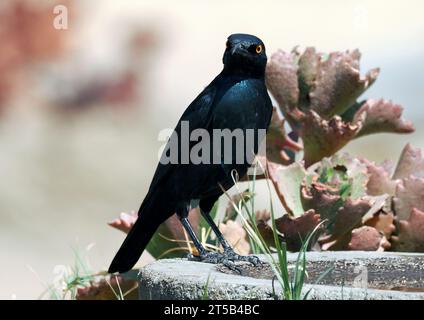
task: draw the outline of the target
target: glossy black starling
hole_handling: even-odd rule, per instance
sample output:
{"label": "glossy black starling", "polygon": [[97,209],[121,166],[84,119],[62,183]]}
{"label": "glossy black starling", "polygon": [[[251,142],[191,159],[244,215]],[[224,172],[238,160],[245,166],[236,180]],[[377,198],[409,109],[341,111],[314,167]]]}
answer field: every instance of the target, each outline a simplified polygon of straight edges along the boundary
{"label": "glossy black starling", "polygon": [[[199,255],[190,258],[199,261],[213,263],[222,263],[235,270],[234,261],[247,261],[256,265],[261,262],[254,256],[243,256],[236,254],[222,235],[209,213],[215,202],[223,193],[222,188],[229,189],[234,185],[232,174],[236,170],[239,177],[243,177],[252,163],[247,154],[243,161],[224,161],[224,148],[217,150],[211,148],[211,153],[218,153],[219,163],[211,159],[210,163],[181,163],[182,154],[178,156],[179,163],[159,163],[148,192],[139,210],[138,218],[110,265],[109,272],[125,272],[131,269],[139,258],[160,224],[176,212],[185,229],[191,237]],[[183,121],[188,123],[190,133],[197,129],[204,129],[211,134],[216,129],[243,130],[267,131],[272,113],[272,104],[265,85],[265,70],[267,59],[264,43],[256,36],[245,34],[233,34],[228,38],[223,59],[224,69],[188,107],[180,119],[174,131],[177,136],[181,135]],[[211,227],[224,249],[223,253],[207,251],[198,240],[187,218],[189,211],[193,204],[199,205],[202,215]],[[253,155],[257,153],[260,141],[256,140],[251,151]],[[189,142],[189,151],[194,145],[193,141]],[[234,155],[235,144],[229,152]],[[165,148],[164,153],[169,152],[169,148]]]}

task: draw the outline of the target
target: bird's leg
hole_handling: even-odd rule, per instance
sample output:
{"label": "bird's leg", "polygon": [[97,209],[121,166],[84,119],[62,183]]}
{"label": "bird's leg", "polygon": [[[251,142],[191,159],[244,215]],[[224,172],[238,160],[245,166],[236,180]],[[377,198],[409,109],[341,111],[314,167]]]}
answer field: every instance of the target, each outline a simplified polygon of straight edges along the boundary
{"label": "bird's leg", "polygon": [[241,273],[240,269],[235,266],[234,261],[227,258],[227,256],[221,253],[206,250],[197,237],[187,217],[189,212],[188,207],[186,207],[177,211],[177,215],[178,215],[183,226],[189,235],[193,242],[200,256],[195,256],[191,254],[188,255],[188,260],[216,264],[221,263],[226,266],[230,269],[237,272]]}
{"label": "bird's leg", "polygon": [[207,253],[207,251],[198,239],[187,217],[180,217],[180,221],[192,240],[196,248],[200,255],[203,255]]}
{"label": "bird's leg", "polygon": [[210,226],[216,235],[218,240],[221,244],[224,250],[223,254],[228,260],[233,261],[245,261],[250,263],[255,266],[259,266],[263,264],[258,257],[252,255],[248,256],[238,255],[233,249],[228,242],[224,237],[219,229],[208,212],[201,210],[202,215],[206,221]]}

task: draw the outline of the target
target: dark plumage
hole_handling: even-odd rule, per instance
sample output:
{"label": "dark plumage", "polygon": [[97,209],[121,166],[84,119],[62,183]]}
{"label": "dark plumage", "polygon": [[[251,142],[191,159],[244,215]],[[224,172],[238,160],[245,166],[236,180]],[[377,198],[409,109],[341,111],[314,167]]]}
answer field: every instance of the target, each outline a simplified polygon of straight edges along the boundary
{"label": "dark plumage", "polygon": [[[220,185],[227,189],[233,185],[231,170],[236,169],[240,177],[245,175],[250,165],[247,160],[240,164],[201,164],[165,164],[159,163],[147,195],[139,210],[139,217],[113,260],[109,269],[109,273],[129,271],[137,261],[160,224],[176,212],[197,248],[200,256],[192,259],[213,263],[223,263],[231,268],[236,268],[233,263],[236,260],[250,261],[255,264],[259,262],[256,257],[247,257],[236,255],[223,237],[209,215],[209,211],[222,192]],[[265,85],[264,76],[267,59],[264,45],[260,39],[254,36],[245,34],[233,34],[228,39],[223,59],[224,67],[222,71],[188,107],[177,124],[175,131],[179,135],[181,131],[181,121],[189,121],[190,132],[197,128],[202,128],[211,133],[213,129],[267,129],[271,119],[272,105]],[[187,219],[188,211],[193,200],[198,200],[202,214],[217,235],[224,249],[224,253],[217,253],[206,251],[197,239]],[[254,153],[258,151],[255,144]]]}

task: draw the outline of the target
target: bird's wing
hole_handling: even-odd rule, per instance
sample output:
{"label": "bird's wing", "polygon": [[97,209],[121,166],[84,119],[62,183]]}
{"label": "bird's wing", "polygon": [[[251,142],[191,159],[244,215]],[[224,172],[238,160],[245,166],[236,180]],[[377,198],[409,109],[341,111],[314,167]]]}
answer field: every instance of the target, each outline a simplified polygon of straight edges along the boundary
{"label": "bird's wing", "polygon": [[[200,128],[207,128],[212,120],[211,114],[216,96],[217,89],[213,82],[209,86],[204,89],[187,108],[179,120],[175,129],[174,130],[179,138],[181,134],[181,123],[186,120],[189,124],[189,131]],[[159,162],[152,181],[149,191],[152,191],[164,177],[168,176],[176,165],[170,164],[163,164]],[[167,150],[166,146],[165,150]]]}

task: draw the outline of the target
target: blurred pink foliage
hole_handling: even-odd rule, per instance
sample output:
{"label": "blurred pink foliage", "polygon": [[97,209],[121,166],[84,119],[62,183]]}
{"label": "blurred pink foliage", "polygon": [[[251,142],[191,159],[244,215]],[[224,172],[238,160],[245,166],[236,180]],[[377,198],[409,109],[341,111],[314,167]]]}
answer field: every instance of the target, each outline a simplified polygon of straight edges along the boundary
{"label": "blurred pink foliage", "polygon": [[[28,71],[28,67],[36,63],[45,62],[59,57],[63,52],[65,48],[66,34],[53,28],[53,6],[60,1],[52,2],[48,5],[40,4],[33,1],[21,0],[13,0],[2,4],[0,11],[0,41],[1,45],[0,56],[0,107],[6,103],[10,97],[20,89],[24,90],[21,83],[25,83],[25,77]],[[72,4],[69,0],[59,2],[72,10]]]}
{"label": "blurred pink foliage", "polygon": [[[80,48],[73,46],[73,39],[81,37],[77,26],[82,23],[78,3],[67,0],[63,1],[53,0],[45,3],[37,1],[23,0],[8,1],[0,7],[0,41],[1,45],[0,56],[0,111],[18,94],[29,95],[32,90],[39,90],[31,80],[36,79],[37,85],[44,90],[40,93],[55,106],[67,111],[84,110],[92,106],[112,106],[120,107],[141,104],[143,96],[141,91],[150,61],[151,54],[157,46],[157,35],[154,27],[130,23],[122,18],[122,26],[129,26],[129,38],[116,58],[121,60],[122,67],[117,71],[107,66],[100,70],[93,68],[86,53],[82,52]],[[69,28],[65,30],[54,28],[55,13],[53,9],[59,4],[66,7],[69,21]]]}

